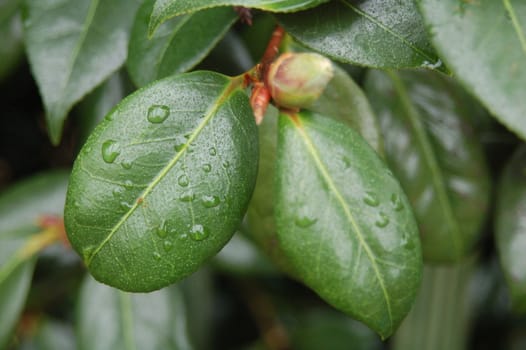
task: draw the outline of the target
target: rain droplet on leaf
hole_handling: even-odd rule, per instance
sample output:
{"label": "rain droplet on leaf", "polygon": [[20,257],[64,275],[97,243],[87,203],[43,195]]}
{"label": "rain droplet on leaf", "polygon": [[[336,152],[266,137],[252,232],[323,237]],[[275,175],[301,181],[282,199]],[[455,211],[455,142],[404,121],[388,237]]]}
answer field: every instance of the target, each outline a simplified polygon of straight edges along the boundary
{"label": "rain droplet on leaf", "polygon": [[216,196],[204,195],[201,200],[204,207],[209,208],[215,207],[220,204],[220,200],[218,196]]}
{"label": "rain droplet on leaf", "polygon": [[114,162],[116,158],[120,155],[120,147],[118,143],[114,140],[106,140],[102,145],[101,151],[102,153],[102,157],[105,162],[110,164]]}
{"label": "rain droplet on leaf", "polygon": [[191,238],[196,241],[201,241],[207,238],[209,234],[207,229],[202,225],[198,224],[194,225],[193,225],[189,233]]}
{"label": "rain droplet on leaf", "polygon": [[368,191],[364,197],[363,200],[364,203],[368,205],[373,207],[377,207],[380,203],[376,195],[372,192]]}
{"label": "rain droplet on leaf", "polygon": [[154,105],[150,106],[147,113],[147,117],[148,121],[155,124],[159,124],[164,122],[170,114],[170,110],[168,106],[162,105]]}

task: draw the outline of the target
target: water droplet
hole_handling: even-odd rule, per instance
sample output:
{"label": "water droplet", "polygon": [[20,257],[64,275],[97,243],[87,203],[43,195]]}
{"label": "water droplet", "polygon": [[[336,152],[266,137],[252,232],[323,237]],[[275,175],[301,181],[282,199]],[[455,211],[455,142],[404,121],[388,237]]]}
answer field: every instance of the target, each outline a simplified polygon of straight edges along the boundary
{"label": "water droplet", "polygon": [[213,147],[209,149],[209,155],[214,156],[218,153],[217,152],[215,148]]}
{"label": "water droplet", "polygon": [[154,252],[153,255],[154,259],[159,261],[159,259],[160,261],[162,257],[160,253],[158,252]]}
{"label": "water droplet", "polygon": [[102,145],[101,152],[102,150],[102,156],[104,161],[109,164],[113,163],[120,153],[120,147],[118,143],[116,141],[112,140],[106,140]]}
{"label": "water droplet", "polygon": [[134,187],[133,186],[133,182],[131,180],[127,180],[124,182],[124,186],[128,188]]}
{"label": "water droplet", "polygon": [[175,146],[174,145],[174,149],[178,152],[179,152],[183,149],[186,144],[185,142],[177,142]]}
{"label": "water droplet", "polygon": [[123,194],[124,190],[122,187],[117,187],[112,190],[112,193],[114,197],[118,197]]}
{"label": "water droplet", "polygon": [[318,219],[306,216],[298,216],[295,221],[296,225],[300,227],[305,228],[312,226],[317,220]]}
{"label": "water droplet", "polygon": [[179,240],[183,240],[187,238],[189,236],[185,233],[184,233],[178,236],[178,238]]}
{"label": "water droplet", "polygon": [[347,168],[350,167],[351,163],[350,159],[346,156],[345,155],[342,159],[343,162],[345,167]]}
{"label": "water droplet", "polygon": [[391,197],[391,203],[393,207],[396,211],[400,211],[403,210],[404,206],[399,196],[395,193],[393,193]]}
{"label": "water droplet", "polygon": [[148,121],[155,124],[159,124],[164,122],[170,114],[170,110],[168,106],[162,105],[151,105],[148,110],[147,117]]}
{"label": "water droplet", "polygon": [[173,245],[172,241],[166,240],[163,242],[163,246],[164,250],[168,252],[169,251],[172,249]]}
{"label": "water droplet", "polygon": [[190,231],[190,236],[193,240],[197,241],[201,241],[207,238],[209,234],[207,230],[201,225],[199,224],[197,224],[193,226]]}
{"label": "water droplet", "polygon": [[195,196],[192,190],[190,190],[181,194],[179,198],[180,200],[181,201],[186,202],[190,202],[194,200]]}
{"label": "water droplet", "polygon": [[188,186],[189,182],[189,181],[188,177],[184,174],[178,178],[178,184],[183,187],[184,187]]}
{"label": "water droplet", "polygon": [[230,162],[228,161],[226,161],[222,164],[224,168],[229,168],[230,166]]}
{"label": "water droplet", "polygon": [[368,205],[373,207],[377,207],[380,203],[376,195],[372,192],[368,191],[364,197],[363,199],[364,203]]}
{"label": "water droplet", "polygon": [[204,172],[208,173],[210,172],[212,168],[210,164],[207,163],[202,166],[204,167],[202,167]]}
{"label": "water droplet", "polygon": [[125,161],[127,160],[121,162],[122,169],[123,168],[128,170],[131,169],[132,165],[132,162],[130,161]]}
{"label": "water droplet", "polygon": [[133,205],[125,201],[121,201],[123,202],[120,202],[120,205],[123,210],[128,210],[132,208],[133,206]]}
{"label": "water droplet", "polygon": [[380,228],[382,228],[386,227],[389,223],[390,221],[386,214],[385,214],[382,212],[379,213],[379,218],[375,221],[375,225]]}
{"label": "water droplet", "polygon": [[160,225],[156,228],[156,232],[157,236],[161,238],[165,238],[168,234],[168,231],[166,226],[166,222],[167,221],[163,220]]}
{"label": "water droplet", "polygon": [[201,200],[204,207],[209,208],[216,207],[218,204],[219,206],[220,201],[219,197],[215,196],[204,195]]}

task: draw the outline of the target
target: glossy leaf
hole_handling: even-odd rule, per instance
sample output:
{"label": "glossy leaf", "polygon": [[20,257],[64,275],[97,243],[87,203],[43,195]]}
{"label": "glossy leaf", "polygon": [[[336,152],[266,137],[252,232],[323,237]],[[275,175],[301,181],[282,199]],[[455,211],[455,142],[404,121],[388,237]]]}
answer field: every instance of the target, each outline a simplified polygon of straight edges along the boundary
{"label": "glossy leaf", "polygon": [[24,23],[26,48],[33,73],[39,87],[46,111],[46,119],[51,141],[55,144],[59,143],[64,122],[72,106],[120,67],[126,60],[129,31],[136,11],[140,2],[136,0],[117,0],[113,1],[85,0],[72,1],[64,0],[26,0]]}
{"label": "glossy leaf", "polygon": [[80,294],[77,324],[78,330],[78,340],[77,349],[82,350],[90,350],[94,349],[103,350],[148,349],[156,350],[167,349],[192,349],[185,326],[186,309],[181,291],[175,287],[166,288],[152,293],[144,294],[133,294],[120,291],[101,284],[88,276],[83,284]]}
{"label": "glossy leaf", "polygon": [[335,119],[348,125],[364,137],[372,148],[376,150],[378,154],[383,154],[383,149],[378,122],[364,93],[361,89],[343,69],[334,64],[334,75],[321,96],[309,109],[315,112],[335,118]]}
{"label": "glossy leaf", "polygon": [[441,63],[437,58],[428,42],[422,21],[412,0],[369,0],[361,1],[341,0],[328,3],[308,11],[289,15],[280,15],[278,18],[289,34],[303,44],[336,60],[344,62],[373,67],[387,67],[396,68],[424,66],[428,67],[439,68]]}
{"label": "glossy leaf", "polygon": [[22,24],[18,8],[18,0],[4,1],[0,5],[0,35],[2,38],[2,45],[0,45],[0,79],[2,79],[9,74],[11,69],[13,69],[19,61],[23,53],[22,28]]}
{"label": "glossy leaf", "polygon": [[214,7],[225,6],[240,6],[248,8],[254,8],[274,12],[293,12],[298,11],[316,6],[329,0],[190,0],[156,0],[151,17],[149,28],[150,35],[153,34],[160,24],[169,19],[183,14],[190,13]]}
{"label": "glossy leaf", "polygon": [[521,146],[509,161],[504,171],[499,185],[497,207],[496,224],[495,229],[497,246],[502,268],[504,272],[511,296],[514,307],[517,311],[526,312],[526,218],[524,214],[526,213],[526,146]]}
{"label": "glossy leaf", "polygon": [[75,163],[68,192],[65,221],[69,239],[97,280],[127,291],[149,291],[161,288],[183,278],[198,269],[203,262],[219,251],[230,238],[240,223],[252,192],[257,170],[257,132],[247,96],[242,89],[243,77],[233,79],[211,72],[196,72],[171,77],[156,82],[130,96],[118,105],[95,130],[81,151]]}
{"label": "glossy leaf", "polygon": [[67,181],[67,172],[51,172],[41,174],[17,184],[0,195],[0,348],[4,347],[10,338],[11,333],[23,307],[29,288],[35,261],[32,257],[37,252],[32,249],[28,249],[34,234],[39,231],[37,221],[41,215],[50,214],[56,215],[62,212],[64,203]]}
{"label": "glossy leaf", "polygon": [[386,154],[389,165],[402,184],[412,204],[419,226],[425,260],[440,262],[457,261],[471,251],[481,232],[481,227],[487,214],[490,191],[490,179],[482,147],[478,136],[470,121],[475,117],[467,115],[473,110],[469,105],[474,103],[460,94],[452,81],[437,73],[422,71],[391,73],[371,71],[366,80],[366,91],[379,119],[384,138]]}
{"label": "glossy leaf", "polygon": [[410,206],[399,184],[373,149],[356,132],[342,124],[316,114],[304,113],[280,116],[278,147],[276,187],[276,218],[279,242],[299,278],[329,303],[363,322],[385,338],[391,335],[410,309],[420,282],[422,265],[420,246],[417,229]]}
{"label": "glossy leaf", "polygon": [[418,0],[419,6],[425,20],[432,42],[448,66],[457,77],[501,122],[522,138],[526,140],[526,124],[523,119],[526,114],[526,105],[523,100],[526,95],[526,26],[526,5],[523,0],[505,0],[499,1],[487,0],[459,2],[455,0]]}
{"label": "glossy leaf", "polygon": [[152,81],[177,73],[188,71],[201,61],[226,33],[237,17],[235,11],[228,7],[215,8],[177,17],[167,22],[157,30],[151,38],[148,37],[148,25],[155,0],[148,0],[140,8],[135,19],[131,36],[127,61],[127,66],[131,76],[137,86],[142,86]]}

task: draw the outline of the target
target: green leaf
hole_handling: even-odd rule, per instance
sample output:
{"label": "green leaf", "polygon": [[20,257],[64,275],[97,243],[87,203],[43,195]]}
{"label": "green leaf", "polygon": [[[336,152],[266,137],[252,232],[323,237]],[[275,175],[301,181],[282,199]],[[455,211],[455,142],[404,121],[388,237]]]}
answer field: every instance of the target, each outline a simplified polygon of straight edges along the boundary
{"label": "green leaf", "polygon": [[215,8],[177,17],[161,26],[151,38],[148,37],[148,25],[155,0],[148,0],[142,5],[137,14],[131,35],[127,65],[130,74],[136,85],[143,86],[152,81],[177,73],[188,71],[201,61],[225,34],[236,19],[236,13],[230,8]]}
{"label": "green leaf", "polygon": [[220,74],[202,71],[174,76],[156,82],[130,96],[118,105],[94,131],[79,154],[72,172],[65,214],[65,224],[72,246],[80,253],[93,276],[99,281],[127,291],[149,291],[161,288],[183,278],[198,269],[203,262],[219,251],[230,238],[241,222],[254,186],[257,168],[257,132],[248,98],[242,89],[243,77],[231,79]]}
{"label": "green leaf", "polygon": [[509,290],[511,295],[514,308],[520,312],[526,312],[526,259],[525,255],[526,247],[526,218],[524,214],[526,211],[526,146],[522,145],[515,153],[509,161],[501,177],[498,191],[497,210],[495,227],[497,247],[502,268],[504,272]]}
{"label": "green leaf", "polygon": [[280,244],[301,280],[329,303],[363,322],[376,331],[384,339],[390,336],[411,308],[421,277],[422,261],[417,229],[410,206],[399,184],[372,148],[356,132],[342,124],[316,114],[304,113],[280,116],[278,145],[276,199],[276,219]]}
{"label": "green leaf", "polygon": [[66,172],[51,172],[40,174],[17,184],[0,195],[0,348],[4,348],[10,338],[12,330],[22,310],[30,285],[35,261],[33,257],[36,252],[31,246],[33,238],[39,238],[33,234],[38,233],[37,221],[40,216],[47,214],[55,215],[61,213],[63,209],[68,175]]}
{"label": "green leaf", "polygon": [[22,23],[18,9],[18,0],[12,1],[14,0],[4,1],[0,5],[0,36],[2,39],[2,45],[0,45],[0,80],[7,76],[20,60],[23,53],[22,28]]}
{"label": "green leaf", "polygon": [[77,324],[78,334],[78,350],[114,350],[147,349],[155,350],[168,349],[192,349],[185,326],[186,309],[181,291],[175,287],[166,288],[149,294],[133,294],[120,291],[101,284],[97,282],[88,276],[82,286],[80,294]]}
{"label": "green leaf", "polygon": [[334,65],[334,76],[329,83],[320,97],[309,109],[320,114],[333,117],[334,119],[344,123],[352,128],[365,138],[371,147],[376,150],[378,154],[383,154],[383,147],[380,135],[380,131],[377,119],[364,93],[361,89],[352,79],[344,69]]}
{"label": "green leaf", "polygon": [[481,227],[487,214],[490,191],[490,179],[483,150],[474,127],[470,122],[474,117],[469,115],[474,108],[468,106],[474,102],[466,98],[451,81],[441,74],[425,71],[389,72],[371,71],[365,80],[366,91],[379,119],[384,138],[385,150],[389,165],[400,181],[410,200],[418,222],[421,236],[424,258],[429,261],[444,262],[457,261],[471,251],[481,232]]}
{"label": "green leaf", "polygon": [[423,24],[421,19],[412,0],[369,0],[359,1],[344,0],[334,1],[305,12],[294,14],[277,16],[280,22],[291,36],[303,44],[332,58],[344,62],[373,67],[385,67],[398,68],[423,66],[436,68],[440,67],[440,63],[427,40]]}
{"label": "green leaf", "polygon": [[294,12],[317,6],[322,3],[329,1],[327,0],[191,0],[156,0],[151,17],[149,25],[149,35],[153,34],[161,23],[169,19],[183,14],[195,12],[214,7],[225,6],[240,6],[248,8],[254,8],[274,12]]}
{"label": "green leaf", "polygon": [[60,140],[64,121],[72,106],[120,67],[126,60],[129,31],[136,11],[140,2],[136,0],[116,0],[112,1],[90,0],[27,0],[24,15],[25,43],[32,70],[40,90],[46,111],[46,119],[51,141],[57,145]]}
{"label": "green leaf", "polygon": [[456,0],[418,0],[419,6],[425,20],[432,42],[450,69],[465,86],[475,96],[505,125],[522,138],[526,140],[526,124],[523,119],[526,114],[526,105],[523,100],[526,95],[526,26],[526,6],[523,0],[504,0],[500,1],[488,0],[466,1],[460,2]]}

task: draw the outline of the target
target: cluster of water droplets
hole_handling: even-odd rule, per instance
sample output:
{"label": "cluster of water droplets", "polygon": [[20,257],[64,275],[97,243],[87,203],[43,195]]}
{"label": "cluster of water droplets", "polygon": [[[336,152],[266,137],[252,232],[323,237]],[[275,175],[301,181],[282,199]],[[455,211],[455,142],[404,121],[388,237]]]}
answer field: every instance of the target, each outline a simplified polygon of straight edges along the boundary
{"label": "cluster of water droplets", "polygon": [[[378,197],[375,193],[371,191],[366,191],[362,201],[367,205],[371,207],[379,207],[381,203]],[[390,222],[388,215],[384,211],[379,211],[378,216],[374,223],[378,228],[384,228],[388,226]],[[404,208],[403,204],[399,195],[395,193],[393,193],[390,198],[390,204],[395,211],[400,211]]]}

